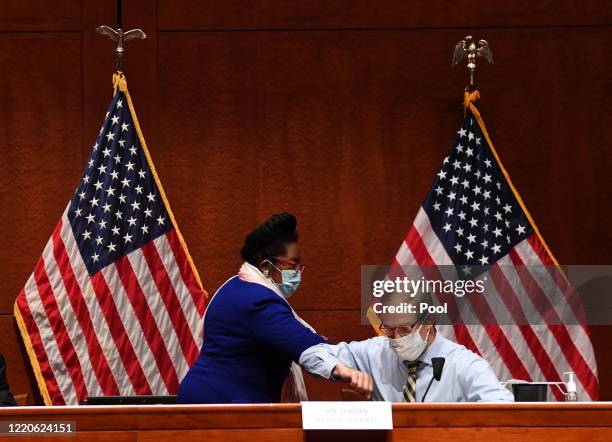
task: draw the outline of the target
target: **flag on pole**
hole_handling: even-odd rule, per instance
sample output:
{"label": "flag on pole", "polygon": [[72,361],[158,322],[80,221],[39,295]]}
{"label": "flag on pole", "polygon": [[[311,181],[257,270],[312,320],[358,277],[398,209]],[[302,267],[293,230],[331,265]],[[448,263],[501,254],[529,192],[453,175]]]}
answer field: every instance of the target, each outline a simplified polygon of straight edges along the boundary
{"label": "flag on pole", "polygon": [[[570,302],[571,313],[576,320],[574,324],[563,324],[556,315],[554,306],[547,304],[551,289],[568,292],[567,280],[550,273],[533,271],[533,266],[559,266],[538,230],[526,207],[512,183],[489,137],[479,112],[473,103],[480,95],[476,92],[465,94],[465,117],[455,137],[452,147],[393,262],[395,272],[403,266],[477,266],[485,269],[498,296],[498,304],[505,305],[514,324],[497,324],[484,320],[483,325],[459,323],[440,326],[442,332],[488,360],[500,380],[517,379],[532,381],[560,381],[565,371],[574,371],[578,385],[578,400],[599,400],[596,362],[588,328],[582,319],[580,304]],[[466,303],[472,303],[477,314],[494,317],[491,293],[484,297],[467,298]],[[534,312],[521,311],[518,296],[533,300],[535,309],[542,314],[538,323],[526,323],[525,317],[534,318]],[[558,400],[563,400],[562,394],[556,389],[551,389]]]}
{"label": "flag on pole", "polygon": [[179,382],[197,357],[202,343],[202,319],[208,298],[172,213],[141,132],[123,73],[114,75],[114,95],[78,185],[25,286],[16,299],[14,313],[46,405],[74,405],[90,396],[115,395],[164,395],[176,393]]}

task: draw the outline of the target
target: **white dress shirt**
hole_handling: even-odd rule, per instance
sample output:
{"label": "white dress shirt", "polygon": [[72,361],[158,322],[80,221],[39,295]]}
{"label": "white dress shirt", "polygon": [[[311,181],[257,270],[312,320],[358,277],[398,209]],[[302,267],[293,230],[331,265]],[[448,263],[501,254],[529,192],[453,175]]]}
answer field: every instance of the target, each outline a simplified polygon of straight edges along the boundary
{"label": "white dress shirt", "polygon": [[[416,383],[416,401],[421,403],[426,389],[433,376],[432,357],[445,357],[445,363],[440,381],[433,381],[426,398],[426,402],[440,402],[513,401],[513,396],[510,391],[500,385],[489,364],[481,357],[464,347],[447,339],[438,332],[431,346],[417,359],[423,363],[417,372]],[[370,374],[374,381],[373,400],[395,402],[402,402],[402,392],[408,377],[408,369],[389,345],[388,338],[381,336],[362,341],[342,342],[336,345],[320,344],[310,347],[301,354],[299,362],[302,367],[309,372],[327,379],[333,379],[331,373],[337,364],[342,363],[350,367]]]}

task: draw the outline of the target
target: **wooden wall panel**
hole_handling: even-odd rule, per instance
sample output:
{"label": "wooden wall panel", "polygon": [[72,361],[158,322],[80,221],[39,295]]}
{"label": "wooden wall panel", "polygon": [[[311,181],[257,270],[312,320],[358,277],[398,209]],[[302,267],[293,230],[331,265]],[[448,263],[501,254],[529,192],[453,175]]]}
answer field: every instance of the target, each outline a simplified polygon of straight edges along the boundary
{"label": "wooden wall panel", "polygon": [[[169,179],[168,191],[179,220],[189,217],[190,225],[182,224],[187,238],[193,238],[191,250],[210,284],[216,288],[239,264],[238,252],[246,233],[272,213],[287,209],[298,216],[304,260],[307,264],[303,289],[296,299],[297,308],[358,308],[357,290],[360,263],[388,262],[403,238],[445,149],[420,147],[414,141],[426,126],[438,145],[445,145],[453,129],[444,134],[420,116],[420,107],[440,109],[452,129],[462,113],[458,98],[452,113],[446,104],[428,100],[425,88],[416,91],[400,87],[415,80],[415,70],[410,70],[411,61],[402,56],[403,38],[399,32],[371,36],[360,33],[261,33],[244,35],[240,33],[162,33],[159,38],[159,82],[167,92],[160,94],[160,168]],[[420,162],[424,168],[420,175],[411,172]],[[174,69],[187,63],[196,69]],[[360,51],[368,39],[369,52]],[[179,133],[183,145],[173,143]],[[187,155],[184,146],[194,146]],[[225,250],[221,255],[210,250]]]}
{"label": "wooden wall panel", "polygon": [[0,90],[0,206],[5,212],[0,231],[0,262],[4,265],[0,301],[0,314],[12,314],[13,302],[31,272],[76,186],[84,160],[80,153],[82,116],[81,105],[81,58],[80,35],[67,33],[37,35],[0,33],[0,76],[2,83]]}
{"label": "wooden wall panel", "polygon": [[18,0],[2,0],[0,7],[0,31],[30,31],[34,32],[45,31],[80,31],[81,27],[81,0],[63,0],[59,1],[39,0],[30,0],[26,1]]}
{"label": "wooden wall panel", "polygon": [[612,380],[609,373],[612,373],[612,357],[610,354],[610,340],[612,336],[612,325],[603,326],[599,325],[590,327],[592,341],[596,358],[599,377],[600,391],[601,400],[612,401]]}
{"label": "wooden wall panel", "polygon": [[[301,293],[292,300],[299,309],[329,309],[358,308],[359,265],[388,263],[401,243],[462,118],[461,89],[466,73],[449,69],[445,60],[449,44],[464,34],[466,30],[438,31],[161,33],[159,39],[159,163],[171,201],[193,253],[209,286],[218,287],[239,265],[238,252],[247,231],[274,211],[288,210],[298,215],[304,259],[308,266]],[[481,109],[500,155],[545,237],[562,262],[605,262],[612,244],[612,232],[597,228],[606,222],[610,208],[592,199],[598,190],[612,191],[612,183],[606,176],[611,160],[612,92],[605,72],[594,67],[605,65],[610,30],[597,29],[486,31],[501,55],[493,66],[483,66],[477,77],[483,96]],[[538,42],[535,51],[521,54],[531,42]],[[608,247],[583,248],[589,242],[597,242]],[[596,106],[597,118],[590,117],[589,106]],[[585,45],[593,51],[589,54],[579,51]],[[575,215],[589,211],[586,219]],[[178,64],[192,69],[175,69]]]}
{"label": "wooden wall panel", "polygon": [[258,0],[246,2],[241,0],[218,1],[212,0],[159,0],[159,28],[164,30],[255,29],[280,29],[395,28],[462,28],[534,26],[557,26],[612,25],[612,12],[606,0],[583,2],[575,0],[542,0],[535,2],[527,0],[502,1],[458,0],[450,2],[442,0],[303,0],[297,1],[275,0]]}

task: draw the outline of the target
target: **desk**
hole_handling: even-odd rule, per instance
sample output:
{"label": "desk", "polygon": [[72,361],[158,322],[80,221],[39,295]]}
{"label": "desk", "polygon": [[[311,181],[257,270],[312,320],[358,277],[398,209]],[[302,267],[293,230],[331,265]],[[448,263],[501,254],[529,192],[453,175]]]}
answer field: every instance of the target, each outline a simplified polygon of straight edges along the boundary
{"label": "desk", "polygon": [[[449,440],[492,441],[496,442],[545,440],[566,441],[573,440],[590,441],[612,441],[612,403],[537,403],[505,404],[393,404],[394,431],[306,431],[301,430],[301,408],[299,404],[160,406],[21,407],[0,409],[0,420],[23,421],[43,420],[48,421],[76,421],[77,434],[73,436],[55,436],[45,440],[71,441],[98,441],[112,439],[117,442],[125,441],[178,442],[195,440],[216,441],[319,441],[323,440],[380,441],[432,441]],[[5,437],[11,441],[42,440],[39,436],[25,437]]]}

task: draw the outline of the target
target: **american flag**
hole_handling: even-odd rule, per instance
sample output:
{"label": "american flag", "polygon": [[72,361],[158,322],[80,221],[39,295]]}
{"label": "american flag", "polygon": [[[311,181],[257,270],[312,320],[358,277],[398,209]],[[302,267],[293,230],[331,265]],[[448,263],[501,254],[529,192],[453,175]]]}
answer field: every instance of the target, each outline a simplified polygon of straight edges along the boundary
{"label": "american flag", "polygon": [[[482,324],[463,323],[459,320],[439,327],[444,334],[484,357],[492,366],[500,380],[519,379],[529,381],[560,381],[565,371],[574,371],[577,380],[579,400],[599,400],[597,369],[588,327],[583,322],[579,303],[570,302],[572,324],[563,324],[549,300],[556,298],[550,290],[572,291],[567,281],[553,272],[541,272],[533,269],[557,265],[499,159],[487,133],[481,117],[472,100],[478,97],[477,92],[466,96],[466,116],[457,132],[451,149],[435,178],[433,184],[393,262],[394,271],[413,272],[402,266],[418,266],[427,274],[436,266],[451,265],[468,272],[479,268],[480,277],[490,281],[494,292],[488,291],[484,297],[466,295],[462,302],[469,304],[482,319]],[[500,304],[514,323],[496,323],[489,319],[498,316]],[[564,399],[557,389],[551,389],[558,401]],[[540,321],[526,320],[535,316],[542,314]]]}
{"label": "american flag", "polygon": [[171,212],[140,131],[124,77],[115,77],[116,90],[79,184],[26,284],[15,302],[15,314],[46,405],[76,404],[90,396],[115,395],[160,395],[175,394],[180,380],[197,357],[202,343],[202,320],[207,298]]}

